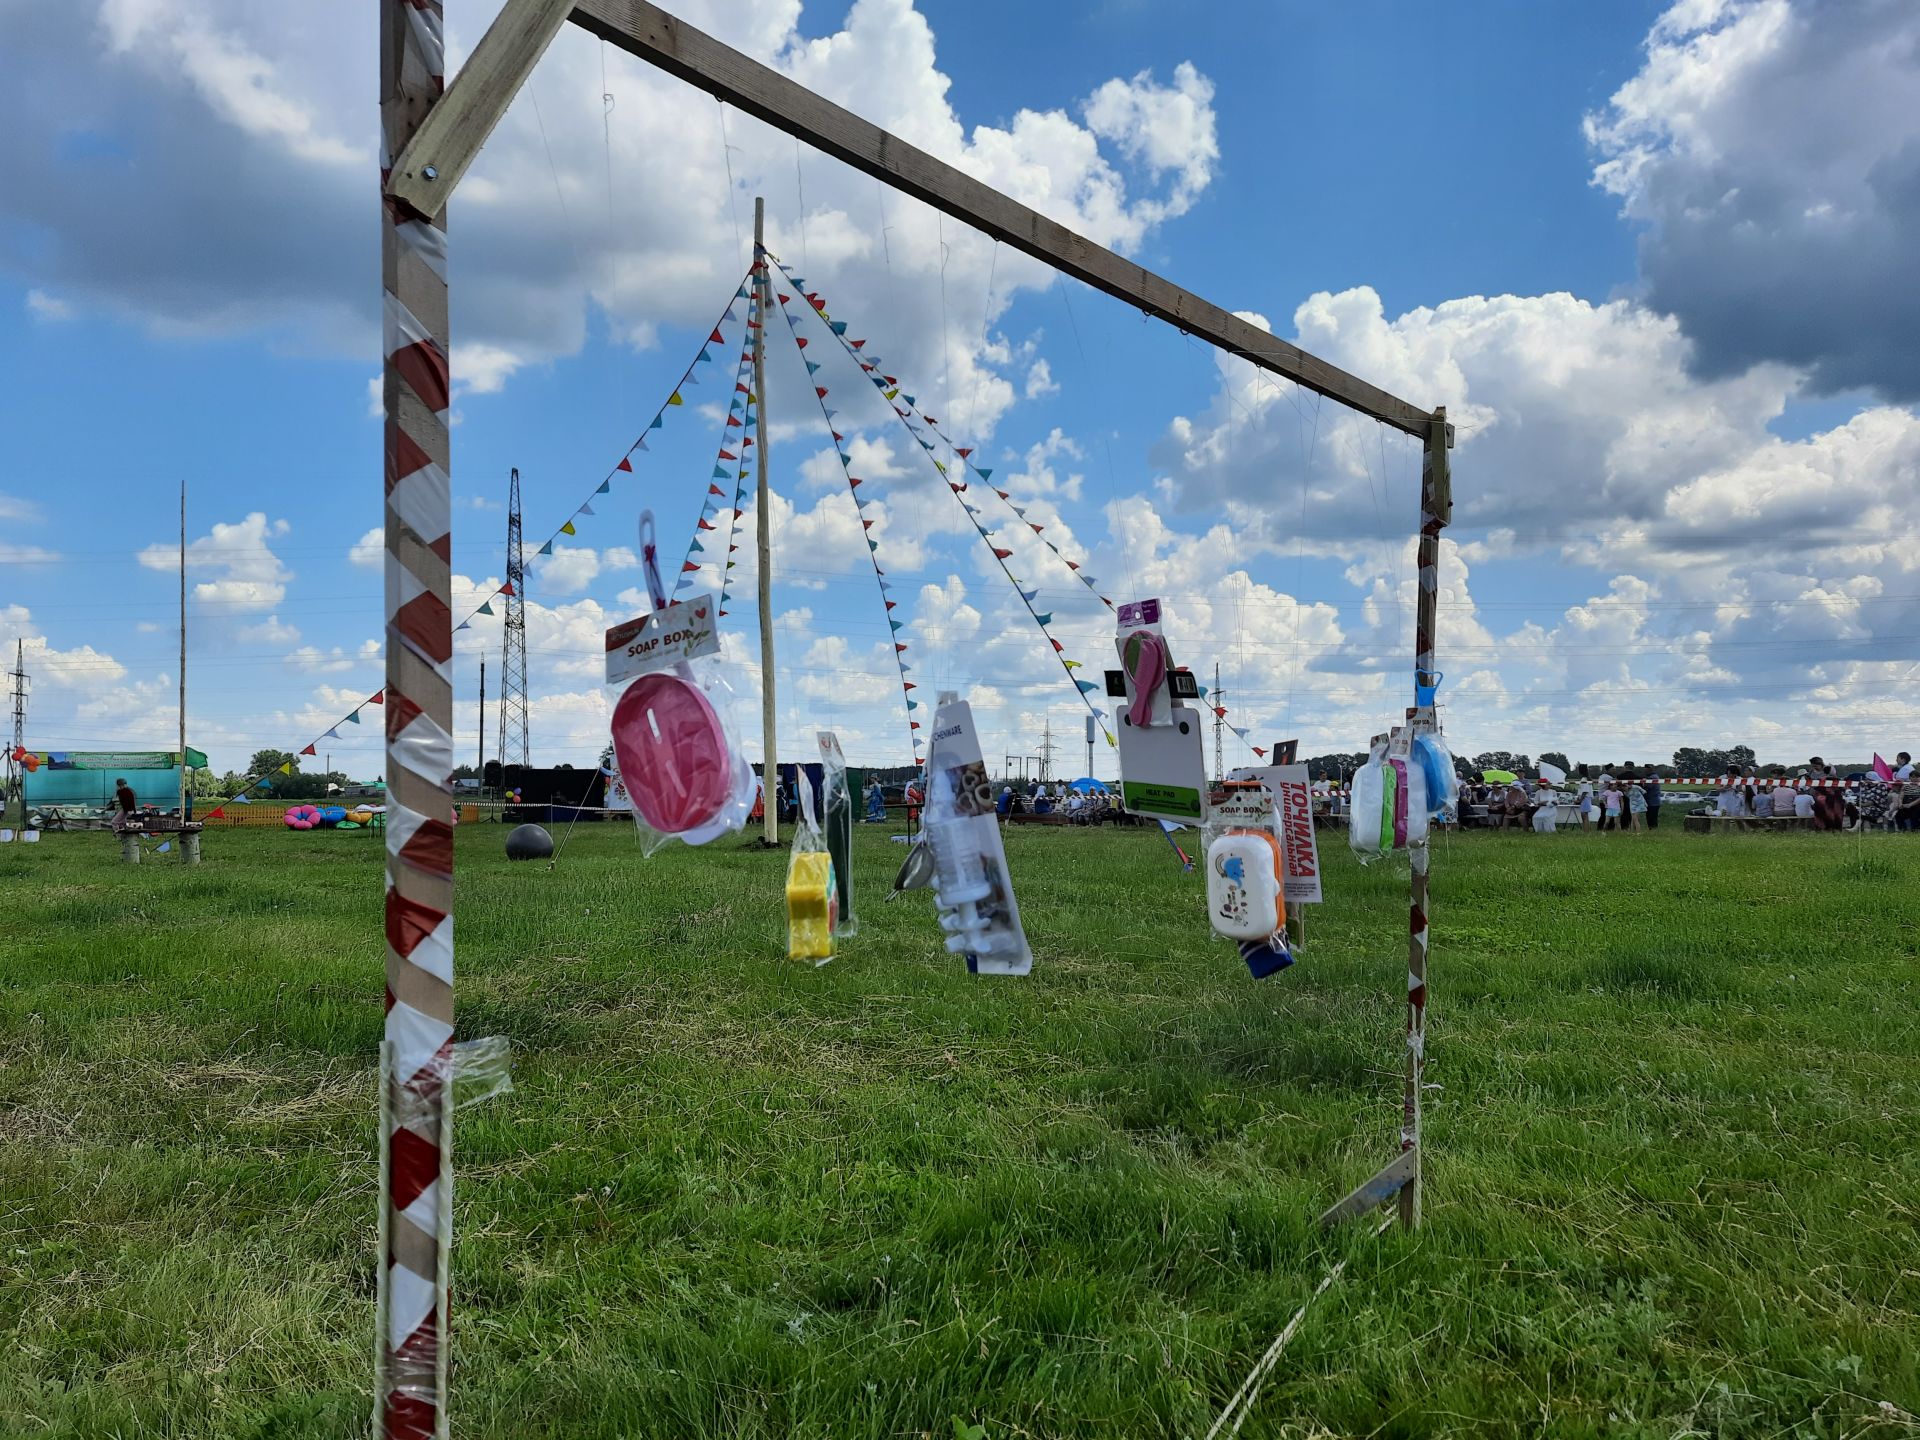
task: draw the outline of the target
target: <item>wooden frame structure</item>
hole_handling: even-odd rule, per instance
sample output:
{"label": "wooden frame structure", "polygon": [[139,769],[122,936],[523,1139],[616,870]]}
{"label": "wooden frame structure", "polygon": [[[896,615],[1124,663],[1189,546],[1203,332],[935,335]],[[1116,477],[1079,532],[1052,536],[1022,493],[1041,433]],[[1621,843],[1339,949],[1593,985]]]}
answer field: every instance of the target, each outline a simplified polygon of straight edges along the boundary
{"label": "wooden frame structure", "polygon": [[[1450,430],[1443,409],[1427,410],[1370,384],[1071,231],[642,0],[508,0],[450,88],[444,85],[441,0],[380,0],[384,299],[386,322],[387,759],[391,813],[387,836],[388,1031],[383,1050],[383,1242],[378,1433],[413,1438],[446,1435],[446,1302],[451,1176],[447,1091],[451,1068],[452,1006],[451,663],[445,209],[449,197],[561,26],[570,20],[595,36],[1000,241],[1218,348],[1423,441],[1413,707],[1405,728],[1432,731],[1439,532],[1451,521]],[[1405,1226],[1420,1223],[1422,1175],[1421,1120],[1427,993],[1429,855],[1424,846],[1412,852],[1404,1112],[1397,1156],[1321,1217],[1329,1225],[1396,1200]]]}

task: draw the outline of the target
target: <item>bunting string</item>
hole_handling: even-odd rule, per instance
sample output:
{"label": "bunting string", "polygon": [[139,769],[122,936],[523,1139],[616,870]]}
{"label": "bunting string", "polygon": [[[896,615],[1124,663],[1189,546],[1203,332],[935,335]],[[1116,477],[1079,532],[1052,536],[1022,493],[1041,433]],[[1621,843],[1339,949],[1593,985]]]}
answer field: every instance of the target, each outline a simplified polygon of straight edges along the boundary
{"label": "bunting string", "polygon": [[[668,411],[686,406],[684,391],[698,384],[698,370],[713,360],[712,345],[727,345],[722,326],[737,321],[735,305],[750,294],[744,277],[690,363],[648,423],[596,487],[536,550],[536,558],[551,555],[558,539],[578,535],[576,520],[594,516],[593,501],[598,497],[612,493],[614,481],[620,476],[635,474],[633,456],[649,451],[648,436],[664,428]],[[492,599],[513,594],[510,580],[493,589],[455,628],[456,633],[468,629],[475,617],[494,614]]]}
{"label": "bunting string", "polygon": [[316,756],[319,742],[325,739],[339,739],[339,726],[350,723],[361,724],[360,711],[370,705],[385,705],[384,687],[359,704],[327,730],[296,752],[296,761],[285,762],[271,775],[265,777],[249,776],[239,792],[208,812],[204,818],[210,820],[222,818],[228,805],[253,803],[253,790],[269,790],[276,776],[291,774],[299,757]]}
{"label": "bunting string", "polygon": [[822,365],[806,357],[807,338],[798,333],[799,322],[790,309],[793,296],[779,291],[777,298],[809,377],[818,406],[835,449],[858,516],[869,559],[875,574],[901,685],[908,723],[910,746],[916,768],[922,764],[920,741],[922,725],[913,715],[921,706],[911,693],[918,687],[909,677],[911,667],[905,658],[910,645],[899,638],[905,623],[893,617],[898,604],[891,596],[891,587],[878,558],[878,544],[871,532],[876,520],[867,514],[868,502],[859,492],[864,479],[853,475],[851,458],[846,450],[844,437],[833,423],[838,413],[828,406],[829,388],[816,380]]}
{"label": "bunting string", "polygon": [[[703,505],[674,585],[675,597],[690,588],[703,565],[694,556],[709,554],[704,537],[720,535],[716,518],[722,508],[727,508],[726,550],[721,554],[719,566],[721,578],[720,614],[724,615],[733,566],[734,536],[744,498],[743,488],[748,447],[755,443],[757,418],[747,380],[753,355],[753,328],[749,328],[743,341],[731,395]],[[757,303],[749,298],[749,327],[757,326]],[[724,491],[718,482],[727,481]]]}
{"label": "bunting string", "polygon": [[[974,461],[975,447],[958,447],[940,428],[937,419],[926,415],[917,404],[917,397],[904,391],[900,378],[884,373],[882,358],[867,348],[867,341],[847,339],[848,323],[832,319],[823,298],[816,292],[805,292],[803,280],[798,280],[783,263],[775,259],[787,279],[803,295],[847,353],[882,394],[922,449],[930,453],[936,448],[921,432],[922,428],[941,442],[972,476],[1000,499],[1016,516],[1108,610],[1113,610],[1113,602],[1101,592],[1097,579],[1085,573],[1081,563],[1070,559],[1045,532],[1046,527],[1027,516],[1029,507],[1016,501],[1009,492],[992,483],[993,469],[980,466]],[[933,462],[957,494],[968,493],[972,481],[955,482],[944,463]]]}
{"label": "bunting string", "polygon": [[[596,515],[591,503],[598,497],[610,494],[617,476],[635,473],[632,456],[648,451],[647,436],[663,428],[668,410],[685,405],[683,390],[697,384],[698,368],[712,361],[711,345],[726,343],[722,327],[737,321],[736,302],[751,297],[746,281],[751,273],[738,286],[683,375],[640,434],[592,492],[573,511],[536,551],[537,556],[550,555],[557,539],[578,534],[575,521]],[[222,818],[228,805],[253,803],[253,792],[269,789],[276,775],[293,773],[292,761],[268,777],[249,776],[241,791],[207,813],[206,819]],[[316,755],[320,740],[339,737],[340,725],[362,723],[359,712],[369,705],[384,705],[384,688],[362,702],[327,730],[296,752],[296,758]],[[509,581],[493,589],[454,629],[466,631],[477,616],[494,614],[492,599],[514,593]]]}
{"label": "bunting string", "polygon": [[[1038,589],[1025,587],[1008,566],[1013,552],[997,543],[997,536],[981,520],[982,511],[965,498],[965,486],[952,481],[945,465],[931,454],[933,446],[906,418],[906,412],[891,404],[899,387],[890,377],[868,375],[883,389],[883,394],[940,475],[1025,608],[1084,705],[1094,717],[1110,746],[1117,744],[1108,725],[1108,718],[1090,696],[1104,688],[1099,683],[1079,678],[1074,673],[1083,663],[1067,657],[1064,646],[1051,632],[1053,613],[1037,610]],[[860,360],[859,351],[865,341],[845,342],[845,322],[834,321],[817,295],[803,290],[804,283],[775,257],[773,262],[796,291],[806,297],[807,305],[843,342],[848,353],[866,370],[871,362]],[[779,298],[786,305],[794,298],[782,291]],[[798,322],[788,315],[790,325],[797,329]]]}
{"label": "bunting string", "polygon": [[[992,492],[1110,612],[1114,602],[1101,591],[1097,578],[1086,573],[1080,563],[1070,559],[1029,515],[1028,508],[992,481],[993,469],[976,464],[974,447],[959,447],[918,405],[916,396],[905,391],[899,377],[885,373],[884,362],[863,339],[848,339],[848,322],[833,319],[821,294],[805,290],[805,282],[775,256],[775,265],[869,379],[940,474],[994,554],[1081,693],[1106,734],[1105,718],[1087,696],[1104,687],[1071,675],[1081,663],[1064,659],[1061,647],[1046,628],[1052,616],[1036,610],[1038,588],[1028,591],[1006,567],[1009,552],[994,543],[995,533],[981,523],[982,510],[967,498],[974,480]],[[934,457],[935,446],[928,433],[942,443],[972,478],[956,482],[945,463]],[[1250,744],[1250,728],[1229,723],[1227,727],[1257,758],[1266,759],[1267,748]],[[1230,714],[1229,708],[1216,702],[1208,707],[1223,721]],[[1205,686],[1198,690],[1203,699],[1209,694]]]}

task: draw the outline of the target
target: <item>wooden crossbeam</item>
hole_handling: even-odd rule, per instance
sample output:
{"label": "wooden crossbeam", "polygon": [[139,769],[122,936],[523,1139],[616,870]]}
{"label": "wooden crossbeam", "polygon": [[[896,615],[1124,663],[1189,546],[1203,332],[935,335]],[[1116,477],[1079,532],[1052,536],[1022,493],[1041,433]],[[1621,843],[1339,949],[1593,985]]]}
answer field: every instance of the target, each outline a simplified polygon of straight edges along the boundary
{"label": "wooden crossbeam", "polygon": [[593,34],[838,159],[1083,282],[1234,355],[1411,435],[1427,436],[1431,413],[1360,379],[1090,241],[642,0],[575,0],[570,19]]}
{"label": "wooden crossbeam", "polygon": [[507,0],[492,24],[393,165],[386,192],[428,218],[439,214],[484,143],[568,17],[573,0]]}

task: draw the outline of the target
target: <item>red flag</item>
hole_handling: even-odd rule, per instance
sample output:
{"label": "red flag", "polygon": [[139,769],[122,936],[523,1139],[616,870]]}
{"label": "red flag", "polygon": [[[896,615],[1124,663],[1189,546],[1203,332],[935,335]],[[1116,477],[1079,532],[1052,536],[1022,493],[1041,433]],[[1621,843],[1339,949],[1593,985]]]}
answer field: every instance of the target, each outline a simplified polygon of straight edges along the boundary
{"label": "red flag", "polygon": [[897,607],[897,603],[888,599],[885,603],[885,608],[889,611]]}
{"label": "red flag", "polygon": [[910,722],[911,729],[916,731],[922,728],[919,722]]}
{"label": "red flag", "polygon": [[863,483],[862,479],[858,477],[848,476],[848,482],[851,488],[856,488]]}
{"label": "red flag", "polygon": [[502,585],[498,593],[510,597],[516,594],[510,581],[509,582]]}
{"label": "red flag", "polygon": [[862,521],[863,529],[870,530],[874,522],[872,519],[863,519]]}
{"label": "red flag", "polygon": [[1073,570],[1078,571],[1080,567],[1077,562],[1067,561],[1069,568]]}
{"label": "red flag", "polygon": [[371,704],[380,705],[384,705],[384,688],[374,694],[366,703]]}
{"label": "red flag", "polygon": [[1216,706],[1212,708],[1217,717],[1222,718],[1226,716],[1227,712],[1226,708],[1222,706]]}
{"label": "red flag", "polygon": [[628,473],[633,473],[633,468],[629,459],[623,457],[621,461],[617,464],[616,469]]}
{"label": "red flag", "polygon": [[691,561],[687,561],[683,563],[683,573],[697,573],[700,567]]}
{"label": "red flag", "polygon": [[710,484],[709,491],[710,495],[725,498],[725,492],[715,485]]}
{"label": "red flag", "polygon": [[809,342],[806,337],[796,337],[796,343],[798,347],[802,349],[806,348]]}
{"label": "red flag", "polygon": [[957,449],[955,453],[963,459],[967,458],[974,452],[971,447]]}
{"label": "red flag", "polygon": [[698,523],[697,529],[708,531],[713,531],[716,527],[705,519],[701,519]]}
{"label": "red flag", "polygon": [[315,745],[310,744],[299,752],[303,756],[312,756],[316,754],[316,750]]}
{"label": "red flag", "polygon": [[1063,653],[1065,647],[1057,640],[1049,637],[1056,653]]}
{"label": "red flag", "polygon": [[1011,557],[1012,551],[995,547],[994,546],[993,551],[997,558],[1004,560]]}
{"label": "red flag", "polygon": [[908,690],[918,688],[915,682],[903,681],[903,689]]}
{"label": "red flag", "polygon": [[730,414],[726,422],[727,427],[740,428],[744,428],[742,420],[737,416]]}
{"label": "red flag", "polygon": [[224,818],[224,806],[216,808],[207,814],[206,819],[211,819]]}
{"label": "red flag", "polygon": [[1252,747],[1255,754],[1264,759],[1267,753],[1265,747]]}
{"label": "red flag", "polygon": [[850,342],[850,348],[857,350],[865,346],[866,341],[863,339],[857,339]]}
{"label": "red flag", "polygon": [[718,459],[728,461],[737,461],[737,456],[729,452],[723,450],[718,453]]}
{"label": "red flag", "polygon": [[905,644],[896,642],[895,647],[897,653],[905,652],[909,647]]}
{"label": "red flag", "polygon": [[724,337],[719,329],[716,326],[710,337],[710,341],[718,343],[724,343]]}
{"label": "red flag", "polygon": [[823,399],[828,395],[828,390],[824,387],[820,387],[816,386],[816,395]]}
{"label": "red flag", "polygon": [[1038,534],[1042,532],[1043,528],[1041,525],[1028,522],[1034,533]]}

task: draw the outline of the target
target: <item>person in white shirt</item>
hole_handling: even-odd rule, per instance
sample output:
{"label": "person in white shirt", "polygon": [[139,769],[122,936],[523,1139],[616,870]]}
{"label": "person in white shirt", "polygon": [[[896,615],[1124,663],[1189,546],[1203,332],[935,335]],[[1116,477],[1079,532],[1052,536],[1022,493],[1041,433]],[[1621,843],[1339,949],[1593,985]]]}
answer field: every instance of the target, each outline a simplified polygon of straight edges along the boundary
{"label": "person in white shirt", "polygon": [[1798,819],[1809,820],[1814,818],[1816,806],[1814,795],[1808,791],[1799,791],[1792,796],[1793,816]]}
{"label": "person in white shirt", "polygon": [[1745,792],[1735,785],[1728,785],[1720,791],[1717,812],[1721,817],[1745,819],[1749,814]]}
{"label": "person in white shirt", "polygon": [[1913,778],[1914,768],[1909,752],[1902,751],[1897,753],[1894,774],[1895,780],[1903,784]]}

